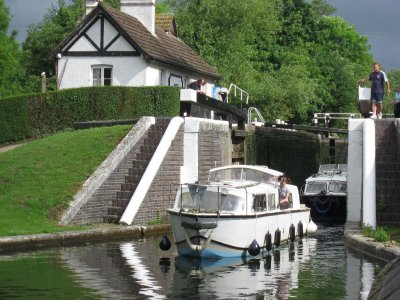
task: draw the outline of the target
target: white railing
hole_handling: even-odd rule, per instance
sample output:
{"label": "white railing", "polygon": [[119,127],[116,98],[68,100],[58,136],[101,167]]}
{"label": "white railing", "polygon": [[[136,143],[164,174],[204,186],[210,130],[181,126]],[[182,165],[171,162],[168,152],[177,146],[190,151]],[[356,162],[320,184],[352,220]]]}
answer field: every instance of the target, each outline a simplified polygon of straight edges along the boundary
{"label": "white railing", "polygon": [[332,120],[337,119],[341,119],[345,120],[346,119],[350,119],[361,118],[361,114],[359,113],[314,113],[313,123],[317,125],[319,120],[324,120],[326,126],[327,125],[328,125],[331,119]]}
{"label": "white railing", "polygon": [[259,122],[265,123],[265,121],[263,117],[258,109],[254,107],[250,107],[248,110],[247,117],[247,123],[249,126],[252,122],[251,117],[253,112],[256,113],[257,116],[259,120]]}
{"label": "white railing", "polygon": [[247,104],[248,104],[249,98],[249,94],[245,91],[242,89],[238,87],[234,84],[230,84],[228,91],[227,99],[227,103],[229,103],[229,97],[231,94],[232,88],[233,90],[234,96],[237,97],[237,94],[240,93],[240,101],[242,102],[245,95],[246,103]]}

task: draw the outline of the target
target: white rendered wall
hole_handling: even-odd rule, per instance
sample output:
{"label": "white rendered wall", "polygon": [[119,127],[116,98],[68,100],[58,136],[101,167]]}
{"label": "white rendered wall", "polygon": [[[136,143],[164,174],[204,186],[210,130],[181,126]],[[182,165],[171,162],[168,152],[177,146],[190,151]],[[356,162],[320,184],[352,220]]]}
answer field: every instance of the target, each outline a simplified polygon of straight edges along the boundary
{"label": "white rendered wall", "polygon": [[371,227],[376,228],[376,172],[375,149],[376,145],[375,140],[375,124],[374,120],[370,119],[365,119],[363,126],[363,224],[373,226]]}
{"label": "white rendered wall", "polygon": [[[163,68],[161,73],[161,67],[154,64],[148,64],[141,56],[133,57],[89,57],[63,56],[58,62],[58,73],[60,85],[60,89],[84,87],[93,86],[92,75],[92,65],[108,65],[113,67],[113,86],[149,86],[168,85],[171,73],[182,77],[176,82],[180,87],[182,79],[184,88],[189,75],[170,68]],[[174,86],[175,81],[172,80],[171,85]]]}
{"label": "white rendered wall", "polygon": [[146,69],[146,86],[156,86],[160,85],[161,81],[161,71],[158,69],[154,67],[148,66]]}
{"label": "white rendered wall", "polygon": [[363,164],[363,127],[364,119],[349,119],[348,126],[348,148],[347,171],[348,169],[347,178],[347,222],[353,222],[361,224],[362,216],[362,178],[363,170],[362,172]]}
{"label": "white rendered wall", "polygon": [[198,161],[199,163],[198,154],[198,137],[200,125],[200,119],[196,118],[185,118],[184,133],[184,164],[181,168],[180,177],[180,183],[195,183],[198,179],[199,168]]}
{"label": "white rendered wall", "polygon": [[365,224],[376,228],[376,169],[375,150],[376,146],[375,137],[375,122],[371,119],[349,119],[348,151],[347,198],[347,222],[359,223],[361,226]]}
{"label": "white rendered wall", "polygon": [[92,73],[92,65],[112,65],[113,79],[112,86],[146,86],[146,62],[140,57],[62,57],[59,61],[58,70],[60,89],[84,87],[89,86],[93,86]]}

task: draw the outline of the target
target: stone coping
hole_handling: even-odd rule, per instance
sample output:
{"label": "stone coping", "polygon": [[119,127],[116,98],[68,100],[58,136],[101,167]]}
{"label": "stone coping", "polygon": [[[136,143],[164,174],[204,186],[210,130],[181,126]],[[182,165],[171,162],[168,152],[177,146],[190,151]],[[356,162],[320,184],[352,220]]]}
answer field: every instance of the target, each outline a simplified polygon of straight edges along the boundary
{"label": "stone coping", "polygon": [[147,235],[165,233],[170,231],[170,226],[165,224],[163,225],[141,226],[124,226],[106,227],[77,231],[70,231],[47,234],[39,234],[15,236],[0,237],[0,255],[8,252],[12,252],[28,250],[37,250],[47,248],[64,246],[81,245],[90,242],[105,242],[113,240],[123,240],[142,237],[142,236]]}
{"label": "stone coping", "polygon": [[393,245],[374,241],[372,238],[363,236],[362,230],[349,229],[344,231],[344,238],[346,245],[350,246],[356,250],[379,259],[386,262],[390,262],[400,257],[400,247]]}
{"label": "stone coping", "polygon": [[[170,225],[165,224],[161,225],[141,226],[126,226],[104,227],[78,231],[68,231],[49,234],[39,234],[15,236],[0,237],[0,255],[7,252],[30,250],[36,250],[46,248],[65,246],[79,245],[91,242],[105,242],[113,240],[121,240],[141,237],[145,235],[160,234],[170,232]],[[363,235],[361,230],[353,229],[346,229],[344,233],[344,239],[346,244],[356,250],[384,261],[390,262],[396,259],[400,258],[400,247],[377,242],[370,238]]]}

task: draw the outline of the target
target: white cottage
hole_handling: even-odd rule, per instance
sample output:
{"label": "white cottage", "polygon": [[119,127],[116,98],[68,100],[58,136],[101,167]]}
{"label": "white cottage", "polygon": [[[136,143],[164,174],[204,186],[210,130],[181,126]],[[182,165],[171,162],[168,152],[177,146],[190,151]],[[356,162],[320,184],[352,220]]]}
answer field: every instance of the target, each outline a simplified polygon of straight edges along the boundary
{"label": "white cottage", "polygon": [[204,78],[210,82],[220,79],[220,74],[188,46],[170,32],[162,30],[155,25],[155,0],[120,0],[120,11],[116,10],[101,2],[94,0],[86,0],[86,16],[78,26],[50,55],[50,59],[56,62],[57,82],[59,89],[104,85],[121,86],[155,86],[160,85],[186,87],[188,83],[199,78]]}

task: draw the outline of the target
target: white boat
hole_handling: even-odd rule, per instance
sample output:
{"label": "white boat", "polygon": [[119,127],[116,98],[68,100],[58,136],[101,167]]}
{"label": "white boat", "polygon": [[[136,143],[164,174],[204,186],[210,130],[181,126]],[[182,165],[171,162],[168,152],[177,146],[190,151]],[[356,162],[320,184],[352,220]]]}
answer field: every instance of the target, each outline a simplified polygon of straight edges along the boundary
{"label": "white boat", "polygon": [[318,173],[315,174],[307,178],[304,188],[302,190],[301,202],[311,208],[311,216],[314,220],[327,221],[345,221],[347,206],[347,164],[324,164],[319,167]]}
{"label": "white boat", "polygon": [[227,166],[211,169],[209,175],[209,181],[205,184],[181,184],[176,197],[174,207],[168,210],[172,230],[177,250],[179,255],[201,257],[241,257],[251,255],[257,255],[274,247],[279,247],[281,241],[295,238],[316,231],[316,225],[310,220],[310,209],[300,205],[298,188],[293,185],[287,185],[292,195],[290,201],[290,208],[283,210],[279,209],[278,192],[279,183],[278,178],[282,173],[264,166],[238,165]]}

